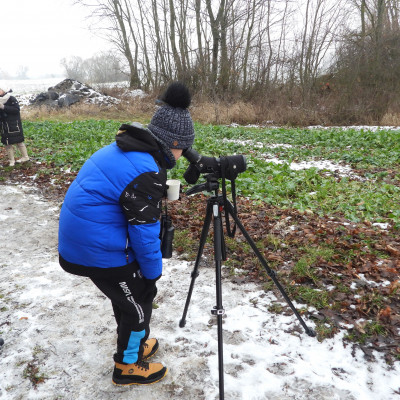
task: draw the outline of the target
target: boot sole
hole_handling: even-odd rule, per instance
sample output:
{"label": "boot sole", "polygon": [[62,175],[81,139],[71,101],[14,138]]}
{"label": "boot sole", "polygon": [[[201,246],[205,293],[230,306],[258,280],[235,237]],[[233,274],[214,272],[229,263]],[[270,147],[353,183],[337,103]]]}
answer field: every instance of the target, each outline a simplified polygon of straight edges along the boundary
{"label": "boot sole", "polygon": [[114,379],[112,379],[112,383],[116,386],[122,386],[141,385],[150,385],[156,383],[160,381],[167,375],[168,369],[167,367],[164,373],[161,377],[156,378],[150,381],[137,382],[121,383],[114,381]]}

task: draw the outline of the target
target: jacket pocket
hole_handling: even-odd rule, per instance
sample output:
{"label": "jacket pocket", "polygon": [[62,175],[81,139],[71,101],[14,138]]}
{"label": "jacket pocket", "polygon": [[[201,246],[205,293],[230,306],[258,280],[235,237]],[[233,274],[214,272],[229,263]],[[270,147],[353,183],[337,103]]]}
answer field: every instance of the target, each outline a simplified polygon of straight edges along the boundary
{"label": "jacket pocket", "polygon": [[14,121],[10,122],[6,122],[7,128],[8,133],[12,134],[19,133],[21,132],[18,121]]}

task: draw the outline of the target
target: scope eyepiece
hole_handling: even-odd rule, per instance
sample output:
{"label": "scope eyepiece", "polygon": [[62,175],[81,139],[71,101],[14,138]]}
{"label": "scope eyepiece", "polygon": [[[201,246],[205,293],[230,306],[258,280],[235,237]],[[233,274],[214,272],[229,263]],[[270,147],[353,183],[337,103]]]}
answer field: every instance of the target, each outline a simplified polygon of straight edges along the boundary
{"label": "scope eyepiece", "polygon": [[192,148],[191,147],[184,150],[183,149],[182,155],[191,163],[196,163],[201,159],[201,155],[196,151]]}

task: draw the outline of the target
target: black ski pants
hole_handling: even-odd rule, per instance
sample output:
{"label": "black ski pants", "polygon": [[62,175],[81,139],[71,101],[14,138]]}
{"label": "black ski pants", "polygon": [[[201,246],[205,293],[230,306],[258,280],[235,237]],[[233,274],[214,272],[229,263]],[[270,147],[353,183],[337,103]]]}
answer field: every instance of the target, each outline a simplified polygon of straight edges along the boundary
{"label": "black ski pants", "polygon": [[142,359],[143,347],[144,342],[148,339],[150,331],[150,321],[152,313],[152,304],[157,292],[155,280],[148,280],[143,277],[137,264],[133,271],[123,278],[114,279],[110,278],[103,279],[91,278],[93,282],[111,301],[117,325],[117,332],[118,336],[117,345],[117,351],[114,355],[114,362],[130,364]]}

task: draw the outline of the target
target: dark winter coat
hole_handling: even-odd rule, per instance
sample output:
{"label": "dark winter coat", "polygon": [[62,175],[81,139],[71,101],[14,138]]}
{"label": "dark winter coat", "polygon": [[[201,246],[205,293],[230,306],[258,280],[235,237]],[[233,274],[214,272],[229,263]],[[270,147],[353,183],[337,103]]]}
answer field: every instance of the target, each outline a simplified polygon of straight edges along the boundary
{"label": "dark winter coat", "polygon": [[87,160],[68,190],[60,213],[59,230],[59,246],[60,264],[68,272],[80,275],[93,277],[122,276],[130,271],[134,262],[139,264],[142,273],[146,279],[157,279],[162,273],[162,258],[160,248],[160,217],[163,197],[166,189],[166,169],[175,166],[175,159],[170,151],[152,135],[150,131],[140,126],[122,125],[115,142],[99,150]]}
{"label": "dark winter coat", "polygon": [[0,120],[1,142],[6,145],[20,143],[24,141],[23,129],[20,114],[20,107],[18,102],[16,98],[10,95],[6,95],[0,98],[7,101],[4,104],[4,109],[0,109]]}

